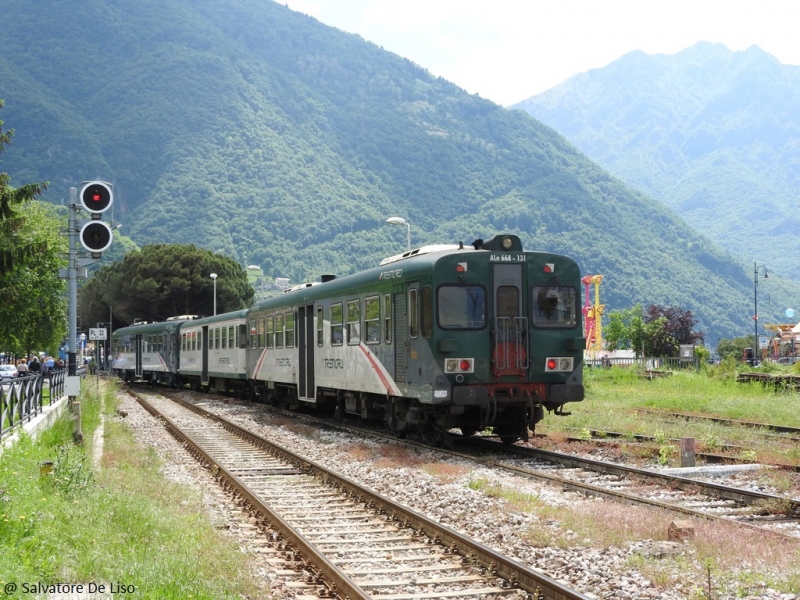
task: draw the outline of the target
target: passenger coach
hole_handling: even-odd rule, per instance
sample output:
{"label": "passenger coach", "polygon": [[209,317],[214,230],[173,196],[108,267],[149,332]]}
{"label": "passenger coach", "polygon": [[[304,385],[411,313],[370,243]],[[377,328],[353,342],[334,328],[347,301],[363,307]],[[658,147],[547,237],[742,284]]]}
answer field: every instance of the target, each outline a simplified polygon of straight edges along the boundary
{"label": "passenger coach", "polygon": [[181,383],[179,373],[180,325],[195,316],[186,315],[170,318],[163,322],[139,322],[114,331],[112,335],[112,368],[117,375],[126,381],[141,379],[155,383],[162,383],[175,386]]}
{"label": "passenger coach", "polygon": [[180,330],[179,370],[182,382],[188,384],[198,390],[204,388],[224,392],[232,391],[242,397],[247,390],[247,381],[245,349],[247,345],[246,310],[242,310],[194,320],[183,323]]}

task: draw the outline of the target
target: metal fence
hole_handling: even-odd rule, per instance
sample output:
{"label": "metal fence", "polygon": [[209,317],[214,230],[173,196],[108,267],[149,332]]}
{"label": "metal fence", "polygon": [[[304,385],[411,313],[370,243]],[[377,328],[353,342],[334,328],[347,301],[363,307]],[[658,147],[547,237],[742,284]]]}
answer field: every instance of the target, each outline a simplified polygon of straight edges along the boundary
{"label": "metal fence", "polygon": [[598,368],[609,368],[613,366],[628,367],[632,367],[636,366],[646,370],[658,370],[662,369],[675,370],[684,370],[693,369],[699,372],[700,368],[700,357],[685,358],[673,357],[649,358],[605,358],[587,359],[583,362],[587,367]]}
{"label": "metal fence", "polygon": [[44,406],[53,403],[57,399],[62,397],[64,393],[67,370],[60,370],[50,372],[3,380],[0,386],[0,439],[10,434],[15,427],[31,420],[42,413]]}

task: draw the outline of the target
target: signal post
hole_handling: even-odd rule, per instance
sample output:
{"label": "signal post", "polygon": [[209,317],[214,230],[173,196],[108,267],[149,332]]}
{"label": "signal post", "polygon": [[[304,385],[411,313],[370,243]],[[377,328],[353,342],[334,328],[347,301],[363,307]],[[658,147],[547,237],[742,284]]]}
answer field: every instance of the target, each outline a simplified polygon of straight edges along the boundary
{"label": "signal post", "polygon": [[[68,268],[60,271],[60,277],[68,279],[68,375],[66,385],[66,390],[76,423],[73,435],[77,443],[82,441],[80,418],[80,403],[75,401],[80,391],[80,380],[77,376],[76,353],[77,319],[77,278],[87,278],[86,267],[98,261],[103,251],[109,247],[113,239],[112,228],[102,220],[102,215],[113,203],[112,184],[100,181],[84,182],[79,196],[80,206],[90,213],[91,219],[87,221],[78,221],[77,191],[75,187],[70,188],[68,235],[69,248],[68,255]],[[90,253],[91,258],[78,258],[78,241]]]}

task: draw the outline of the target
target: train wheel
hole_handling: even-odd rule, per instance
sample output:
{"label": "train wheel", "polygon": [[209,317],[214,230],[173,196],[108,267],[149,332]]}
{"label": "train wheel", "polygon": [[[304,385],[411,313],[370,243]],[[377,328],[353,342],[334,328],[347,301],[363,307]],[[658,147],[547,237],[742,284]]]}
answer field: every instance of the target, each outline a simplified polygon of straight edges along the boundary
{"label": "train wheel", "polygon": [[386,417],[387,425],[391,431],[397,438],[404,439],[409,430],[408,419],[408,402],[402,399],[392,398],[389,401],[389,406],[386,413]]}
{"label": "train wheel", "polygon": [[430,423],[422,423],[417,426],[417,431],[421,439],[427,444],[432,446],[450,448],[453,444],[453,436],[435,425]]}

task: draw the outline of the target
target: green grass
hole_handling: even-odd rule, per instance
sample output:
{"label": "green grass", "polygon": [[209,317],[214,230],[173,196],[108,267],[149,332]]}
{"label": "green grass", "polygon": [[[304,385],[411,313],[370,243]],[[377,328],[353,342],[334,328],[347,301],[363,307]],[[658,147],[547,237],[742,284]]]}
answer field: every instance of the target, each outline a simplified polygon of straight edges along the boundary
{"label": "green grass", "polygon": [[[0,457],[0,580],[20,585],[24,582],[65,583],[119,583],[135,586],[137,599],[235,598],[259,596],[244,557],[233,540],[217,531],[205,515],[200,492],[166,480],[159,471],[161,463],[153,451],[140,449],[123,421],[110,417],[117,411],[112,392],[101,398],[94,396],[95,384],[86,382],[82,394],[82,426],[86,447],[72,445],[72,426],[67,414],[35,442],[25,435]],[[95,473],[86,454],[103,409],[106,413],[103,469]],[[52,475],[40,476],[38,464],[46,459],[56,463]]]}
{"label": "green grass", "polygon": [[716,451],[722,444],[741,445],[748,458],[800,464],[800,450],[795,442],[782,439],[759,428],[731,427],[706,421],[685,420],[647,413],[642,410],[673,412],[753,422],[800,427],[800,393],[763,387],[759,384],[736,383],[736,374],[724,366],[701,371],[675,371],[671,376],[649,380],[642,378],[635,368],[587,369],[584,373],[586,396],[582,402],[567,405],[570,416],[560,417],[550,414],[537,427],[537,433],[576,435],[574,431],[604,430],[622,433],[629,439],[635,434],[651,436],[662,446],[671,439],[694,437],[699,445],[698,450]]}

